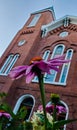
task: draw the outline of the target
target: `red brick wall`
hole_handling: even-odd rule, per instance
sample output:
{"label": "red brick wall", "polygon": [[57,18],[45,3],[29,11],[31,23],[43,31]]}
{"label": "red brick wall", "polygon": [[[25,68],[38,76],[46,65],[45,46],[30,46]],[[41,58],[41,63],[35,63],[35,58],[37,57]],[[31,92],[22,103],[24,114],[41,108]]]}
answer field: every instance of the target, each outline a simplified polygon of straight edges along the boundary
{"label": "red brick wall", "polygon": [[[43,25],[51,22],[53,18],[49,10],[44,12],[42,12],[42,16],[40,19],[38,24],[34,27],[28,28],[27,26],[32,18],[33,16],[32,14],[30,18],[24,26],[16,35],[9,46],[6,50],[2,57],[1,56],[0,67],[3,64],[8,55],[8,54],[13,53],[13,54],[18,53],[20,54],[20,58],[18,60],[15,65],[16,66],[24,64],[29,64],[30,59],[34,56],[38,55],[42,56],[44,52],[46,49],[50,49],[52,54],[53,49],[57,44],[61,43],[65,45],[65,52],[66,54],[66,50],[70,48],[74,50],[73,58],[72,59],[70,69],[68,75],[67,82],[66,86],[58,85],[45,84],[46,96],[46,103],[49,102],[51,93],[56,93],[60,94],[61,100],[62,100],[68,105],[69,109],[69,117],[72,118],[76,118],[77,116],[77,76],[77,36],[77,31],[70,25],[67,27],[66,28],[62,26],[48,33],[46,37],[42,38],[41,37],[41,25]],[[8,93],[8,95],[6,99],[10,105],[14,108],[16,102],[19,98],[21,96],[24,94],[32,94],[35,98],[36,102],[35,107],[35,111],[40,103],[41,105],[41,101],[39,87],[38,83],[34,83],[26,84],[25,82],[25,78],[22,78],[19,80],[12,81],[9,76],[0,76],[0,91],[4,91],[4,92]],[[69,34],[68,36],[63,38],[59,37],[59,33],[64,30],[65,30],[69,32]],[[77,123],[73,123],[67,127],[67,130],[76,130],[77,128]],[[18,45],[18,41],[19,41],[24,38],[25,40],[26,38],[27,43],[20,47]],[[74,25],[76,29],[77,29],[77,26],[75,25]]]}

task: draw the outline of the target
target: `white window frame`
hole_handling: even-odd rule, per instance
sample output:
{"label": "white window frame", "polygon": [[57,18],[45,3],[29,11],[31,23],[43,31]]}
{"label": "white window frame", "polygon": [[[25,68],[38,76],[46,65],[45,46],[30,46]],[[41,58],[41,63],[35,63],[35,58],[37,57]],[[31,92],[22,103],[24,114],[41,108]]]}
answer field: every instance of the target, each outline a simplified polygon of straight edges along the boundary
{"label": "white window frame", "polygon": [[8,66],[12,60],[14,55],[12,54],[10,55],[9,55],[5,62],[0,70],[0,75],[5,75],[5,71]]}
{"label": "white window frame", "polygon": [[35,26],[39,19],[41,15],[42,14],[35,14],[34,17],[28,26],[29,27]]}
{"label": "white window frame", "polygon": [[16,103],[16,104],[13,110],[13,111],[15,115],[18,111],[22,102],[23,102],[23,100],[29,97],[31,97],[33,99],[34,103],[30,114],[28,119],[29,121],[32,114],[35,104],[35,99],[32,95],[28,94],[24,94],[26,95],[22,95],[18,100]]}
{"label": "white window frame", "polygon": [[5,75],[7,75],[10,71],[18,59],[19,58],[19,54],[16,54],[13,58],[11,62],[5,72]]}
{"label": "white window frame", "polygon": [[[66,86],[66,82],[69,70],[71,62],[67,63],[64,63],[63,67],[62,68],[61,75],[60,76],[59,83],[61,83],[61,81],[64,69],[65,65],[68,64],[67,72],[65,78],[64,82],[61,84],[65,84]],[[65,59],[67,60],[67,58],[69,51],[71,51],[71,55],[69,60],[71,60],[73,55],[73,49],[68,49],[66,55]]]}
{"label": "white window frame", "polygon": [[[60,55],[64,55],[63,54],[65,47],[63,44],[60,44],[56,45],[54,49],[50,59],[53,59],[55,55],[56,49],[60,46],[61,46],[63,47],[62,51]],[[57,73],[56,71],[52,70],[52,71],[56,72],[55,73],[53,81],[54,82],[45,80],[44,82],[47,83],[51,84],[60,85],[60,83],[59,82],[55,82],[56,77]]]}
{"label": "white window frame", "polygon": [[10,54],[12,55],[9,55],[4,64],[0,70],[0,75],[7,76],[10,71],[16,62],[19,57],[19,54],[14,54],[16,55]]}
{"label": "white window frame", "polygon": [[47,50],[44,52],[43,59],[47,61],[48,58],[50,53],[50,50]]}

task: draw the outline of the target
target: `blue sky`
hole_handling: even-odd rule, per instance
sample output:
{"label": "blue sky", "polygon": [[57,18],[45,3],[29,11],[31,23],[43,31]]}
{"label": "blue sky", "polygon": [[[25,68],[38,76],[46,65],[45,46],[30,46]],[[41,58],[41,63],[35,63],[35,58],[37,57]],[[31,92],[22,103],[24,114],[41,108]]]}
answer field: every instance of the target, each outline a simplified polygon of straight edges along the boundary
{"label": "blue sky", "polygon": [[77,16],[77,0],[40,0],[42,1],[38,0],[33,1],[35,0],[0,0],[0,56],[1,56],[12,40],[16,34],[23,26],[28,19],[31,13],[37,11],[41,9],[47,8],[53,6],[54,8],[55,13],[56,17],[56,19],[58,19],[66,15],[70,15]]}

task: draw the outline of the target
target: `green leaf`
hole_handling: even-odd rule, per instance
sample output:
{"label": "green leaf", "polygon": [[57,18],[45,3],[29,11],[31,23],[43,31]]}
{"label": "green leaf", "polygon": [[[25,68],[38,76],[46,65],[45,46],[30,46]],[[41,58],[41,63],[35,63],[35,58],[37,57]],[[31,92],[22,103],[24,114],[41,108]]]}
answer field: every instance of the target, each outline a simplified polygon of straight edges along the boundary
{"label": "green leaf", "polygon": [[40,117],[41,124],[42,122],[44,125],[45,119],[44,114],[40,114],[39,113],[35,114],[39,117]]}
{"label": "green leaf", "polygon": [[55,130],[66,124],[76,121],[77,121],[77,119],[70,119],[68,120],[63,120],[54,122],[53,126],[54,128],[54,130]]}
{"label": "green leaf", "polygon": [[52,130],[53,126],[53,124],[51,124],[48,120],[47,125],[47,130]]}
{"label": "green leaf", "polygon": [[0,109],[3,110],[8,113],[9,113],[13,118],[14,114],[11,108],[8,104],[4,103],[0,105]]}
{"label": "green leaf", "polygon": [[2,123],[0,121],[0,130],[2,130]]}
{"label": "green leaf", "polygon": [[[41,124],[44,125],[45,122],[45,118],[43,114],[37,114],[38,117],[40,117]],[[47,118],[47,130],[48,130],[52,129],[52,125],[48,120]]]}
{"label": "green leaf", "polygon": [[32,123],[28,121],[27,123],[25,120],[24,129],[22,130],[32,130],[33,128]]}
{"label": "green leaf", "polygon": [[7,96],[7,94],[3,92],[1,93],[0,94],[0,98],[2,98],[6,96]]}
{"label": "green leaf", "polygon": [[27,110],[25,106],[24,106],[17,112],[16,116],[20,119],[24,119],[27,114]]}

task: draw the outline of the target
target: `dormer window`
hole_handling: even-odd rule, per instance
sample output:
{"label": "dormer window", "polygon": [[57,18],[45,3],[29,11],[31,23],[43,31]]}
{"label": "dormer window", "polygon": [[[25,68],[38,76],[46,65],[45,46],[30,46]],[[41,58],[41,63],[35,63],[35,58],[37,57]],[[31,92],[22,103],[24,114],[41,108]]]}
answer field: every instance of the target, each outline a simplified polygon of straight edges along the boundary
{"label": "dormer window", "polygon": [[34,18],[32,20],[28,26],[29,27],[35,26],[39,19],[41,15],[42,14],[35,14]]}

